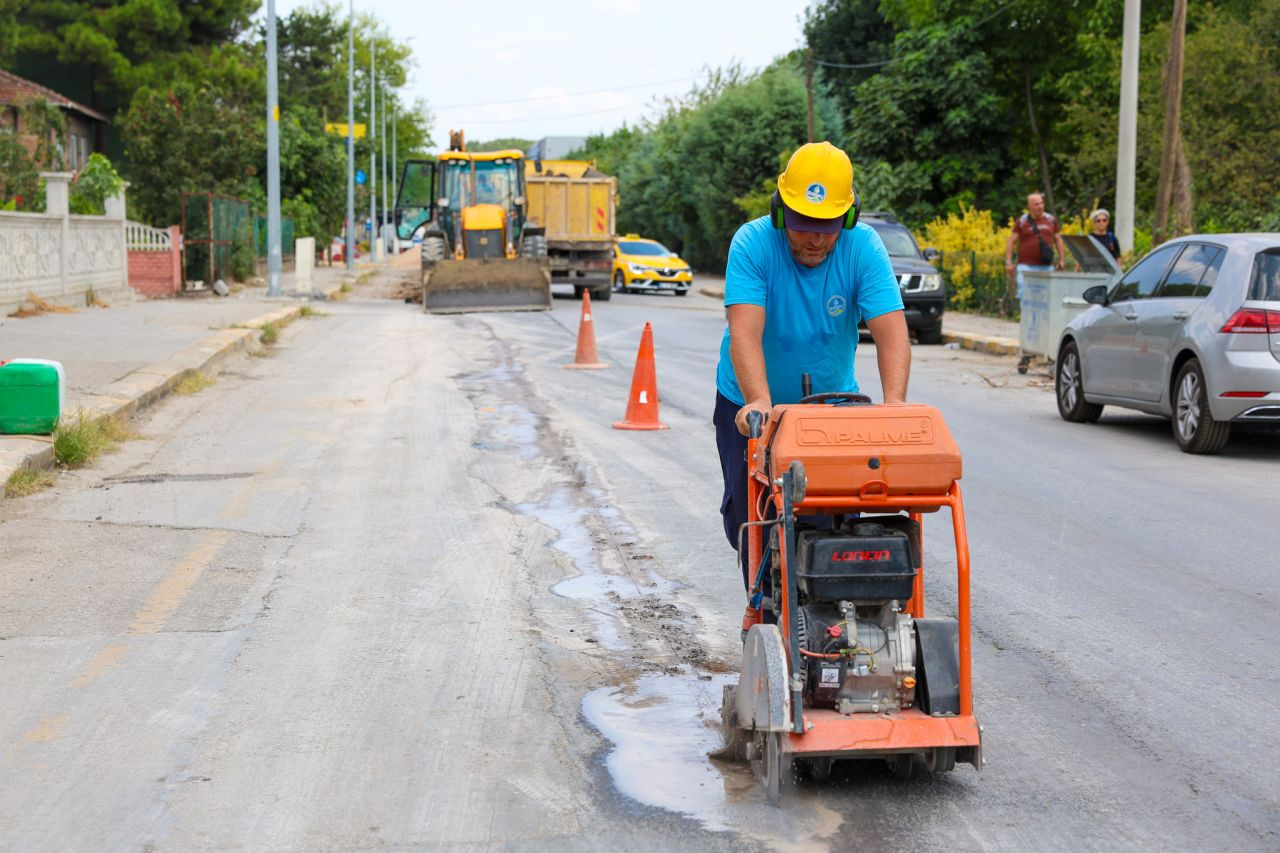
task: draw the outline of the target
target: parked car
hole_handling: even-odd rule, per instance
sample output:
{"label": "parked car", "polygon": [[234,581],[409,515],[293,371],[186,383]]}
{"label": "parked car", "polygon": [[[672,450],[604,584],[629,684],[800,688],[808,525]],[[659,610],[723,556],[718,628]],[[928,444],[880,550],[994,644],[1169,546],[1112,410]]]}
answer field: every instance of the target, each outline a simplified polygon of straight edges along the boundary
{"label": "parked car", "polygon": [[1068,324],[1059,341],[1055,380],[1058,408],[1063,419],[1076,422],[1096,422],[1107,404],[1170,417],[1175,440],[1186,453],[1216,453],[1227,441],[1233,424],[1280,425],[1280,233],[1191,235],[1161,245],[1109,284],[1090,287],[1082,296],[1092,306]]}
{"label": "parked car", "polygon": [[858,218],[874,229],[884,243],[900,287],[908,328],[915,333],[919,344],[937,344],[942,342],[942,320],[947,298],[946,288],[937,269],[929,262],[938,256],[933,249],[921,250],[910,231],[898,222],[892,214],[883,212],[865,212]]}
{"label": "parked car", "polygon": [[615,240],[612,291],[625,293],[634,291],[669,290],[680,296],[686,295],[692,285],[693,277],[688,264],[660,243],[634,234],[628,234]]}

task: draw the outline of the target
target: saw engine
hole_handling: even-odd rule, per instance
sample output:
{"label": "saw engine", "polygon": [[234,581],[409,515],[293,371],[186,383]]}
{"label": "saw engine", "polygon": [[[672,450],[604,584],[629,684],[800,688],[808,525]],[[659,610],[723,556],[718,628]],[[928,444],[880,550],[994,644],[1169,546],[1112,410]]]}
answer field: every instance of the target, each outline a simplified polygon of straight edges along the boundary
{"label": "saw engine", "polygon": [[800,595],[798,627],[806,705],[817,708],[831,708],[843,714],[888,712],[909,708],[916,703],[917,672],[915,622],[901,607],[911,598],[919,557],[919,525],[905,515],[837,519],[832,529],[820,529],[797,523],[797,576]]}

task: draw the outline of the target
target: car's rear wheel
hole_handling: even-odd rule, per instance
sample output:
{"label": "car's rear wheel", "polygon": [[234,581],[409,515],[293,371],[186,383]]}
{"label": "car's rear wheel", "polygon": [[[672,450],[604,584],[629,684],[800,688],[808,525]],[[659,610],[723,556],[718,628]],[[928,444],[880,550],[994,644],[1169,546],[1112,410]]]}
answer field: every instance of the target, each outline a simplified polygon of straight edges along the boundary
{"label": "car's rear wheel", "polygon": [[1230,422],[1213,420],[1208,404],[1208,393],[1202,370],[1197,360],[1191,359],[1183,365],[1176,380],[1174,392],[1175,396],[1172,426],[1175,438],[1184,453],[1209,454],[1219,452],[1230,436]]}
{"label": "car's rear wheel", "polygon": [[1072,341],[1066,344],[1060,354],[1055,373],[1055,386],[1058,408],[1061,417],[1068,422],[1089,423],[1096,422],[1102,413],[1103,405],[1089,402],[1085,399],[1082,380],[1082,364],[1076,343]]}

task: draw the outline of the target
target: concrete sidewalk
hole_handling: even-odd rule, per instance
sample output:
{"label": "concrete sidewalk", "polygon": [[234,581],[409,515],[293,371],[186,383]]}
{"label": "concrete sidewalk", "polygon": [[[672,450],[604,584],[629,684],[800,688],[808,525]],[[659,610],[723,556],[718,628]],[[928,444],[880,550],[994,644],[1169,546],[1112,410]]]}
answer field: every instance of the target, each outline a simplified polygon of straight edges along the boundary
{"label": "concrete sidewalk", "polygon": [[[191,371],[208,371],[229,355],[249,349],[258,340],[259,328],[267,323],[286,323],[299,316],[307,297],[266,298],[264,287],[247,287],[227,297],[208,295],[131,302],[106,308],[83,308],[71,314],[50,313],[28,318],[0,317],[0,361],[18,358],[52,359],[62,363],[66,379],[66,417],[82,412],[87,416],[128,415],[164,397]],[[15,470],[46,468],[54,464],[52,436],[0,436],[0,499],[4,498],[4,485]],[[355,282],[361,275],[387,265],[359,262],[351,272],[340,266],[316,268],[313,280],[313,299],[341,298],[342,285]],[[282,273],[281,286],[286,294],[293,291],[293,273]]]}
{"label": "concrete sidewalk", "polygon": [[[1019,322],[979,315],[947,311],[943,317],[943,344],[954,343],[963,348],[995,354],[1019,355]],[[724,293],[723,279],[715,276],[699,276],[699,280],[707,282],[698,286],[699,293],[712,298],[723,299]]]}

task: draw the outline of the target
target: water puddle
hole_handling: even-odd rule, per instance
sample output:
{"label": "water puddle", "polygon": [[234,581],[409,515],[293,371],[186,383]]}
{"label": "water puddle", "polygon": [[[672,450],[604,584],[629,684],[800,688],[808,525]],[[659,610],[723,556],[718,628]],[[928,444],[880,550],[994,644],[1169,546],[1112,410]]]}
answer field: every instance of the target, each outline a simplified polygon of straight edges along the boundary
{"label": "water puddle", "polygon": [[707,675],[687,667],[676,675],[658,674],[643,676],[627,684],[597,689],[583,698],[583,716],[613,745],[605,764],[618,790],[632,800],[691,818],[710,831],[733,832],[783,850],[828,849],[822,840],[837,831],[842,819],[818,799],[797,795],[782,808],[770,807],[748,766],[711,761],[706,754],[720,745],[720,707],[724,685],[736,682],[737,675]]}
{"label": "water puddle", "polygon": [[539,416],[524,406],[511,402],[509,389],[519,382],[521,370],[517,365],[505,364],[495,368],[457,377],[459,385],[471,400],[477,413],[477,435],[472,444],[476,449],[512,453],[523,461],[530,461],[541,454],[538,444]]}
{"label": "water puddle", "polygon": [[[612,543],[620,539],[626,539],[629,532],[613,508],[600,506],[604,499],[602,494],[592,488],[580,489],[577,499],[567,486],[554,489],[543,502],[515,505],[516,511],[534,518],[557,532],[557,537],[549,546],[569,557],[579,574],[553,585],[551,592],[559,597],[584,603],[599,643],[610,650],[619,651],[630,648],[621,626],[628,601],[653,596],[666,600],[680,587],[651,569],[631,567],[627,572],[622,565],[623,556]],[[606,564],[626,572],[621,574],[608,571]],[[637,554],[628,558],[637,561]]]}

